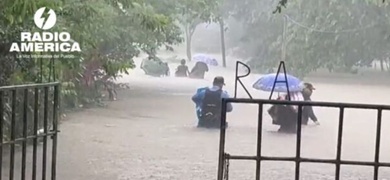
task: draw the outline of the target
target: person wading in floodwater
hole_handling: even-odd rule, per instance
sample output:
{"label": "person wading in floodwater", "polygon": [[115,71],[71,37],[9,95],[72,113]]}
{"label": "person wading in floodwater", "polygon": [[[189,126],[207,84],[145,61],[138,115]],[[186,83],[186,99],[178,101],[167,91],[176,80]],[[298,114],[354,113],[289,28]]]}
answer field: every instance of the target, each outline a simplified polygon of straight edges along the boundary
{"label": "person wading in floodwater", "polygon": [[[198,127],[209,128],[220,128],[221,122],[221,118],[222,98],[229,98],[228,92],[223,91],[224,81],[224,77],[218,76],[214,78],[213,87],[207,87],[198,89],[196,94],[191,98],[196,105],[198,120]],[[227,103],[226,112],[232,112],[233,108],[231,103]],[[226,125],[227,128],[227,122]]]}
{"label": "person wading in floodwater", "polygon": [[[297,112],[294,106],[288,105],[273,105],[269,110],[268,108],[268,113],[271,117],[272,119],[272,123],[275,125],[279,125],[280,127],[278,131],[278,132],[283,133],[296,133],[297,129]],[[288,95],[281,95],[283,96],[279,96],[277,100],[286,100],[288,99]]]}
{"label": "person wading in floodwater", "polygon": [[192,69],[190,73],[190,78],[200,79],[204,79],[205,73],[209,71],[208,65],[206,63],[202,62],[197,62],[193,68]]}
{"label": "person wading in floodwater", "polygon": [[[310,118],[316,125],[320,125],[320,124],[313,110],[313,107],[311,106],[304,106],[302,112],[302,125],[307,125]],[[314,86],[310,83],[304,83],[304,87],[302,91],[302,95],[304,99],[304,101],[311,101],[311,96],[314,90],[315,90]]]}
{"label": "person wading in floodwater", "polygon": [[178,66],[176,71],[175,74],[176,77],[188,77],[189,73],[189,70],[187,64],[186,66],[186,61],[187,60],[183,59],[181,60],[181,64]]}

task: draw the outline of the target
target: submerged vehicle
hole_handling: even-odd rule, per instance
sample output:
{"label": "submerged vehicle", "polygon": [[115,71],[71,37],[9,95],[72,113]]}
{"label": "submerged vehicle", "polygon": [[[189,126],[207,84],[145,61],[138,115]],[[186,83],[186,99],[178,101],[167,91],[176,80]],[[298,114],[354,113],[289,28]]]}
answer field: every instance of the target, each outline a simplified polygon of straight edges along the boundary
{"label": "submerged vehicle", "polygon": [[145,73],[146,75],[155,76],[153,77],[169,76],[170,74],[170,70],[167,62],[164,62],[159,58],[155,56],[150,56],[144,59],[143,60],[141,64],[141,68]]}

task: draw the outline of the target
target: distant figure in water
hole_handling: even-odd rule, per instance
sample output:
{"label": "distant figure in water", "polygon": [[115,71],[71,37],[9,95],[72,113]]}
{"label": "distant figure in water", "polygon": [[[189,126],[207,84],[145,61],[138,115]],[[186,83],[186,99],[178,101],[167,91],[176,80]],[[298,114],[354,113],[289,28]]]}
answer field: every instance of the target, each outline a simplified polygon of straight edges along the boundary
{"label": "distant figure in water", "polygon": [[186,61],[187,60],[183,59],[181,60],[181,64],[178,66],[176,71],[175,74],[176,77],[188,77],[190,73],[189,72],[188,66],[186,65]]}
{"label": "distant figure in water", "polygon": [[[307,125],[310,118],[316,125],[320,125],[320,124],[313,110],[312,106],[304,106],[302,112],[302,125]],[[303,94],[304,101],[311,101],[311,96],[314,90],[315,90],[314,86],[310,83],[304,83],[304,87],[302,91],[302,96]]]}
{"label": "distant figure in water", "polygon": [[204,79],[205,73],[209,71],[209,69],[206,63],[201,62],[197,62],[193,68],[190,73],[190,78],[200,79]]}
{"label": "distant figure in water", "polygon": [[[220,128],[221,122],[221,98],[230,98],[227,92],[223,90],[224,82],[224,77],[218,76],[214,78],[213,87],[206,87],[198,89],[196,93],[192,98],[193,101],[196,105],[196,111],[198,118],[198,127],[209,128]],[[226,112],[232,112],[233,108],[231,103],[228,102]],[[226,125],[227,128],[227,122]]]}

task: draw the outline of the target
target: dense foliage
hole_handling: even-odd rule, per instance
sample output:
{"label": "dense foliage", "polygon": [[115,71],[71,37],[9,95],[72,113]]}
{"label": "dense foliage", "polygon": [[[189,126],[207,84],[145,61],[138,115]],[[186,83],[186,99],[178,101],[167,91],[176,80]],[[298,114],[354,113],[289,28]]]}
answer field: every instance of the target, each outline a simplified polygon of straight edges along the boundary
{"label": "dense foliage", "polygon": [[[74,99],[65,105],[76,106],[80,103],[87,103],[95,100],[100,93],[90,93],[96,91],[100,92],[101,88],[96,88],[96,80],[95,73],[99,70],[104,71],[107,76],[101,80],[117,77],[119,73],[125,72],[134,67],[132,58],[137,56],[142,51],[152,54],[160,47],[164,46],[168,48],[172,45],[182,42],[181,31],[175,20],[176,13],[162,12],[164,5],[166,10],[170,5],[159,1],[151,0],[142,1],[132,0],[119,0],[115,1],[107,0],[78,0],[62,1],[44,0],[30,1],[26,0],[18,1],[7,0],[0,2],[0,7],[5,7],[0,10],[0,20],[1,64],[0,68],[1,78],[0,85],[47,81],[55,77],[64,84],[63,91],[66,99]],[[80,44],[82,52],[72,58],[49,60],[51,59],[24,59],[16,58],[17,54],[8,53],[11,42],[19,42],[20,32],[41,32],[35,26],[32,18],[36,10],[41,7],[47,7],[53,9],[57,15],[57,25],[48,31],[54,32],[65,31],[70,33],[73,40]],[[52,69],[56,70],[54,75]]]}
{"label": "dense foliage", "polygon": [[193,35],[198,25],[205,22],[211,23],[212,22],[219,22],[220,18],[222,15],[223,0],[178,0],[178,2],[175,7],[176,7],[178,15],[177,18],[181,25],[185,35],[186,45],[186,51],[188,60],[192,60],[192,54],[191,52],[192,48],[191,44]]}
{"label": "dense foliage", "polygon": [[302,76],[319,68],[325,67],[332,71],[356,72],[353,67],[359,65],[365,65],[369,64],[374,60],[379,60],[384,67],[389,58],[388,52],[390,39],[390,21],[389,17],[390,7],[388,2],[377,1],[373,0],[361,1],[339,1],[335,0],[325,1],[305,1],[301,0],[289,1],[285,9],[274,12],[276,6],[279,8],[285,5],[287,1],[285,0],[280,1],[279,5],[269,1],[244,0],[240,3],[230,0],[230,10],[233,16],[238,22],[235,26],[242,26],[243,31],[240,39],[234,43],[242,51],[245,58],[251,59],[250,64],[263,72],[272,67],[276,67],[279,60],[285,60],[294,74]]}
{"label": "dense foliage", "polygon": [[[125,73],[134,67],[133,58],[144,52],[153,55],[159,47],[171,49],[172,45],[183,42],[181,29],[176,20],[177,11],[169,12],[173,4],[168,4],[162,1],[150,0],[36,0],[2,0],[0,4],[0,48],[0,86],[8,85],[47,82],[55,80],[62,83],[62,108],[71,108],[99,104],[102,97],[102,90],[110,83],[110,79],[116,78],[121,73]],[[73,53],[73,58],[44,59],[40,58],[18,58],[19,53],[9,53],[11,42],[20,42],[20,32],[43,32],[34,25],[33,18],[35,11],[42,7],[52,8],[57,14],[57,22],[53,28],[46,31],[55,32],[65,31],[70,33],[73,40],[79,43],[81,48],[81,53]],[[9,138],[12,100],[11,91],[3,92],[4,123],[5,138]],[[19,91],[16,104],[18,110],[23,110],[23,93]],[[28,113],[32,113],[34,106],[34,94],[29,94]],[[16,116],[17,124],[22,121],[22,111],[17,111]],[[18,125],[17,134],[19,138],[21,134],[21,126]],[[28,131],[32,133],[32,124],[29,124]],[[40,100],[39,106],[42,107],[44,102]],[[42,126],[42,118],[40,118],[40,129]],[[40,116],[44,113],[40,107]],[[28,116],[30,122],[32,122],[32,116]],[[105,75],[97,76],[98,72]],[[39,97],[42,98],[42,90]],[[54,103],[50,99],[48,103]]]}

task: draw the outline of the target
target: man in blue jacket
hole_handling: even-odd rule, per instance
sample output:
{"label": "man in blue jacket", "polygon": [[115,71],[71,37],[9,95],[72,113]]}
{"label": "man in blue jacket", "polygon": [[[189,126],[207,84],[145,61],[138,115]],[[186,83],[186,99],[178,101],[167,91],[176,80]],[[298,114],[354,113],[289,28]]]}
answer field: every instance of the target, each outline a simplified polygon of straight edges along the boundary
{"label": "man in blue jacket", "polygon": [[[198,127],[211,128],[219,128],[220,126],[221,120],[222,98],[230,98],[227,92],[223,90],[224,82],[224,77],[218,76],[214,78],[213,87],[206,87],[198,89],[196,94],[191,98],[196,105],[196,110],[198,118]],[[233,109],[232,104],[228,102],[226,110],[227,112],[231,112]]]}

